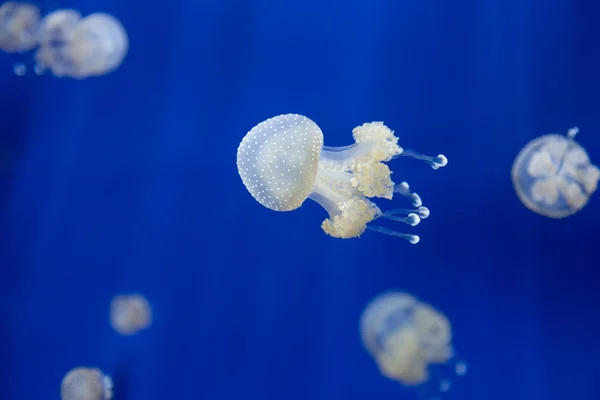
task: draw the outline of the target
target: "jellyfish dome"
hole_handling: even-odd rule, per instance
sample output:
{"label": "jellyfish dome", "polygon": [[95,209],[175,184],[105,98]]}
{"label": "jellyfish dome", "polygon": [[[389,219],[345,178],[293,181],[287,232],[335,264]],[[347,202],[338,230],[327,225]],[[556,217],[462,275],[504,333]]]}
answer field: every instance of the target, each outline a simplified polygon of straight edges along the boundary
{"label": "jellyfish dome", "polygon": [[575,214],[587,204],[591,195],[596,191],[600,177],[600,171],[596,166],[591,164],[588,154],[574,139],[579,130],[575,127],[569,130],[566,136],[558,134],[548,134],[535,139],[528,143],[520,152],[514,161],[511,174],[514,187],[518,197],[527,208],[536,213],[550,218],[559,219]]}
{"label": "jellyfish dome", "polygon": [[453,354],[451,343],[451,331],[450,324],[446,317],[428,305],[421,302],[410,294],[393,291],[378,296],[369,303],[361,315],[360,324],[361,337],[365,347],[376,362],[382,374],[407,386],[413,386],[421,384],[429,380],[429,366],[433,364],[443,364],[452,358]]}
{"label": "jellyfish dome", "polygon": [[133,335],[149,327],[152,323],[152,309],[150,304],[146,298],[140,294],[124,294],[117,295],[112,299],[110,307],[110,321],[111,325],[115,331],[122,335]]}
{"label": "jellyfish dome", "polygon": [[63,379],[61,385],[61,400],[111,400],[113,395],[112,391],[113,385],[111,378],[103,373],[100,369],[96,368],[81,367],[77,367],[68,372]]}
{"label": "jellyfish dome", "polygon": [[0,49],[6,52],[14,53],[15,52],[26,52],[34,48],[37,44],[37,34],[40,23],[40,12],[38,8],[32,4],[12,2],[6,2],[0,6]]}
{"label": "jellyfish dome", "polygon": [[35,56],[38,68],[42,70],[49,69],[55,76],[60,77],[66,76],[78,79],[82,79],[87,77],[104,75],[116,69],[123,61],[128,50],[129,43],[127,33],[119,21],[111,15],[100,13],[95,13],[83,18],[80,13],[75,10],[62,9],[51,13],[44,17],[40,29],[39,35],[40,40],[38,49]]}
{"label": "jellyfish dome", "polygon": [[[305,116],[294,114],[287,114],[271,118],[258,124],[247,133],[238,148],[237,157],[238,172],[246,188],[259,203],[273,211],[292,211],[300,207],[307,198],[321,205],[330,216],[320,225],[325,233],[335,238],[358,238],[366,229],[407,239],[413,244],[419,242],[419,236],[401,233],[381,226],[367,225],[377,219],[382,218],[415,226],[423,219],[429,217],[429,210],[424,206],[418,194],[411,192],[406,181],[395,186],[390,177],[392,170],[384,163],[400,156],[409,156],[426,161],[435,169],[447,165],[447,158],[440,154],[436,157],[429,157],[411,150],[402,149],[397,143],[398,139],[382,122],[365,123],[353,130],[354,144],[343,147],[325,147],[323,133],[317,124]],[[368,198],[392,199],[396,192],[412,201],[413,209],[394,209],[383,212]]]}

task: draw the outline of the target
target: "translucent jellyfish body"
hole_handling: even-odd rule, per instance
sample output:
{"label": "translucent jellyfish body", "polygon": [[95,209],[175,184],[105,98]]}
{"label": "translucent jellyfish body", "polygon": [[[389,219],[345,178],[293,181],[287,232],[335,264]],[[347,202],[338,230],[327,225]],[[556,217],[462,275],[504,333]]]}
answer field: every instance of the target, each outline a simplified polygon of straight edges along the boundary
{"label": "translucent jellyfish body", "polygon": [[38,70],[48,69],[57,77],[70,77],[80,79],[92,76],[104,75],[114,70],[123,62],[129,46],[127,33],[119,21],[110,15],[102,13],[95,13],[83,18],[76,10],[56,10],[43,18],[39,33],[39,48],[35,55]]}
{"label": "translucent jellyfish body", "polygon": [[0,6],[0,49],[6,52],[26,52],[34,48],[37,44],[37,34],[40,23],[40,12],[38,8],[32,4],[12,2],[6,2]]}
{"label": "translucent jellyfish body", "polygon": [[[406,181],[395,186],[390,177],[391,171],[385,163],[400,156],[409,156],[428,162],[435,170],[447,164],[447,159],[441,154],[436,157],[428,157],[411,150],[402,149],[397,143],[398,139],[382,122],[365,123],[353,130],[354,144],[343,147],[329,147],[323,145],[323,133],[316,123],[306,117],[295,114],[287,114],[268,119],[251,129],[242,140],[237,153],[237,167],[242,180],[250,194],[263,206],[276,211],[290,211],[299,208],[307,198],[314,200],[328,212],[329,216],[321,225],[325,233],[336,238],[357,238],[367,229],[407,239],[413,244],[419,241],[419,236],[399,232],[379,226],[367,225],[378,218],[382,218],[415,226],[423,219],[429,217],[429,210],[423,206],[421,199],[416,193],[412,193]],[[396,192],[411,200],[414,209],[397,209],[382,211],[369,198],[377,197],[391,200]]]}
{"label": "translucent jellyfish body", "polygon": [[[432,382],[430,371],[433,365],[447,364],[455,355],[451,343],[451,328],[448,319],[429,305],[423,303],[408,293],[393,291],[378,296],[369,303],[361,315],[360,324],[361,337],[365,347],[376,362],[382,375],[399,382],[405,386],[414,387],[435,382],[435,392],[444,392],[450,389],[450,379],[437,378]],[[452,375],[465,375],[467,366],[462,362],[456,362]]]}
{"label": "translucent jellyfish body", "polygon": [[112,396],[113,383],[110,377],[97,368],[77,367],[68,372],[63,379],[61,385],[61,400],[110,400]]}
{"label": "translucent jellyfish body", "polygon": [[146,298],[139,294],[133,294],[129,295],[118,295],[113,298],[110,308],[110,323],[114,330],[123,335],[132,335],[150,326],[152,322],[152,310],[150,305]]}
{"label": "translucent jellyfish body", "polygon": [[511,174],[514,187],[519,198],[525,206],[536,213],[548,217],[557,219],[566,217],[576,213],[586,205],[590,197],[597,188],[600,177],[600,170],[591,163],[587,153],[573,138],[578,132],[578,128],[571,128],[566,136],[558,134],[548,134],[535,139],[530,142],[523,148],[514,161]]}

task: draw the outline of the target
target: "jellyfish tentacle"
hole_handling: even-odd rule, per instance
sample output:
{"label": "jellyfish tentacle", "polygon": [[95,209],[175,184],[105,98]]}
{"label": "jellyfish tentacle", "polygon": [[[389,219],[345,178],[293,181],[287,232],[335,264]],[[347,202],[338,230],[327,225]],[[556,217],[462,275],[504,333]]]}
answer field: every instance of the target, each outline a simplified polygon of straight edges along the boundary
{"label": "jellyfish tentacle", "polygon": [[410,191],[410,185],[406,182],[402,182],[394,187],[393,193],[399,193],[410,201],[414,207],[422,207],[422,201],[420,197],[417,193]]}
{"label": "jellyfish tentacle", "polygon": [[419,236],[411,234],[407,234],[398,232],[384,227],[367,225],[366,229],[376,232],[402,238],[408,241],[412,244],[417,244],[420,240]]}
{"label": "jellyfish tentacle", "polygon": [[416,214],[414,213],[410,213],[405,217],[403,217],[386,213],[382,213],[379,217],[380,218],[388,219],[389,220],[398,222],[402,222],[412,226],[414,226],[418,225],[421,221],[420,217]]}
{"label": "jellyfish tentacle", "polygon": [[403,156],[411,157],[420,160],[424,161],[430,164],[433,169],[436,170],[447,165],[448,161],[446,157],[442,153],[437,156],[428,156],[426,155],[411,149],[403,149],[402,153],[401,153],[394,157],[395,158]]}
{"label": "jellyfish tentacle", "polygon": [[576,126],[574,126],[567,131],[567,135],[570,139],[574,139],[575,137],[579,132],[579,128]]}
{"label": "jellyfish tentacle", "polygon": [[425,219],[429,217],[430,213],[429,209],[425,206],[421,206],[416,209],[393,209],[385,211],[384,215],[393,215],[415,213],[421,218],[419,219]]}

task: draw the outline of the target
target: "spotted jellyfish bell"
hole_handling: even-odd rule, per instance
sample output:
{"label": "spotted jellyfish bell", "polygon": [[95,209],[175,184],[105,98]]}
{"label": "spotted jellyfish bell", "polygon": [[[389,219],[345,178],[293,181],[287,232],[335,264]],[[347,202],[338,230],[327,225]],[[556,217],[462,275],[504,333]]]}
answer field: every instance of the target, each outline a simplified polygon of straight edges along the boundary
{"label": "spotted jellyfish bell", "polygon": [[[329,147],[323,145],[323,134],[318,125],[304,115],[288,114],[274,117],[260,123],[249,131],[239,145],[237,156],[238,173],[250,194],[263,206],[276,211],[291,211],[300,207],[307,198],[317,202],[330,214],[321,226],[325,233],[336,238],[358,238],[366,229],[407,239],[414,244],[420,240],[418,236],[368,224],[377,219],[382,218],[415,226],[423,219],[429,217],[429,210],[424,206],[418,194],[412,192],[405,181],[395,186],[390,177],[391,171],[385,163],[400,156],[407,156],[426,161],[435,169],[447,165],[447,158],[440,154],[436,157],[428,157],[411,150],[405,150],[397,145],[398,138],[381,122],[366,123],[353,130],[354,144],[343,147]],[[394,209],[383,212],[369,198],[375,197],[392,199],[395,192],[412,201],[414,209]]]}
{"label": "spotted jellyfish bell", "polygon": [[535,139],[530,142],[520,151],[513,164],[511,175],[514,187],[518,197],[527,208],[536,213],[550,218],[559,219],[575,214],[587,204],[592,194],[596,191],[600,177],[600,169],[591,163],[588,154],[574,139],[580,129],[574,127],[568,131],[566,136],[558,134],[548,134]]}

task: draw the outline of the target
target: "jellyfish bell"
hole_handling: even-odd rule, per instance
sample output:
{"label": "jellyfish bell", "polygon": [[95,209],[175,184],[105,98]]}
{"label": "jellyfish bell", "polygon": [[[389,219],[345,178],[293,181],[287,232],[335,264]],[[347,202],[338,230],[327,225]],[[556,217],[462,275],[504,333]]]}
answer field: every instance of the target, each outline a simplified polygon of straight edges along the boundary
{"label": "jellyfish bell", "polygon": [[120,21],[108,14],[102,13],[94,13],[83,18],[80,13],[75,10],[64,9],[55,11],[44,17],[40,31],[40,46],[35,55],[38,70],[49,70],[57,77],[69,77],[79,79],[108,74],[121,65],[128,51],[129,43],[127,34]]}
{"label": "jellyfish bell", "polygon": [[407,387],[414,388],[417,393],[424,398],[429,398],[450,390],[452,377],[465,375],[466,371],[466,364],[456,358],[451,341],[451,329],[449,321],[443,314],[409,294],[398,291],[389,291],[374,298],[365,308],[360,317],[360,333],[364,347],[373,358],[383,376],[396,381]]}
{"label": "jellyfish bell", "polygon": [[310,196],[317,176],[319,156],[323,147],[323,135],[319,127],[312,121],[304,116],[289,115],[269,119],[255,126],[243,139],[238,149],[237,163],[239,173],[244,184],[250,193],[260,204],[274,211],[291,211],[297,209]]}
{"label": "jellyfish bell", "polygon": [[587,204],[592,194],[596,191],[600,177],[600,169],[591,163],[588,154],[574,139],[579,131],[576,127],[569,130],[566,135],[554,134],[548,134],[537,138],[529,142],[518,154],[513,164],[511,174],[513,185],[520,201],[530,210],[543,216],[556,219],[565,218],[578,212]]}
{"label": "jellyfish bell", "polygon": [[83,77],[104,75],[116,69],[123,61],[128,50],[129,44],[127,33],[119,20],[109,14],[101,13],[95,13],[85,17],[75,28],[72,33],[71,44],[71,54],[73,59],[73,63],[78,66],[77,70],[75,75]]}
{"label": "jellyfish bell", "polygon": [[148,328],[152,323],[153,318],[150,304],[146,298],[140,294],[121,294],[114,297],[111,302],[110,307],[110,323],[114,330],[120,334],[126,336],[133,335],[144,329]]}
{"label": "jellyfish bell", "polygon": [[61,383],[61,400],[111,400],[113,396],[113,383],[111,378],[103,373],[100,369],[87,367],[78,367],[71,370],[66,374]]}
{"label": "jellyfish bell", "polygon": [[[369,225],[372,221],[382,218],[415,226],[429,216],[429,210],[423,206],[420,196],[412,192],[406,182],[395,185],[390,178],[391,172],[386,162],[403,155],[427,161],[435,170],[447,164],[447,160],[443,155],[428,157],[414,151],[402,149],[397,143],[399,139],[381,122],[366,123],[353,130],[354,144],[343,147],[324,146],[323,133],[317,124],[305,116],[294,114],[286,114],[271,118],[258,124],[247,133],[238,147],[237,164],[239,174],[246,188],[259,203],[273,211],[291,211],[300,207],[307,198],[319,203],[330,215],[321,225],[325,233],[336,238],[358,238],[366,229],[407,239],[413,244],[419,241],[418,236],[399,232],[380,226]],[[399,194],[407,198],[415,209],[392,209],[384,212],[368,198],[392,199],[394,194]]]}
{"label": "jellyfish bell", "polygon": [[40,23],[40,9],[32,4],[8,1],[0,6],[0,49],[6,52],[14,53],[18,52],[23,53],[33,49],[37,44],[37,34]]}
{"label": "jellyfish bell", "polygon": [[60,9],[47,14],[43,19],[40,27],[39,36],[39,47],[35,53],[36,66],[40,70],[50,70],[57,77],[70,76],[77,73],[70,54],[71,49],[69,44],[71,36],[77,25],[81,21],[82,16],[78,11],[71,9]]}

